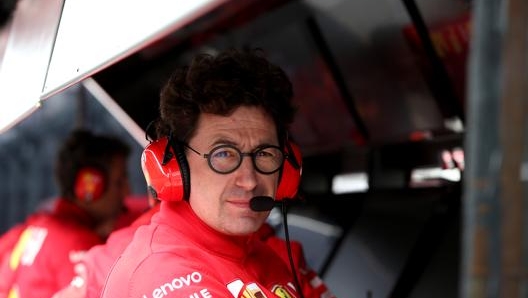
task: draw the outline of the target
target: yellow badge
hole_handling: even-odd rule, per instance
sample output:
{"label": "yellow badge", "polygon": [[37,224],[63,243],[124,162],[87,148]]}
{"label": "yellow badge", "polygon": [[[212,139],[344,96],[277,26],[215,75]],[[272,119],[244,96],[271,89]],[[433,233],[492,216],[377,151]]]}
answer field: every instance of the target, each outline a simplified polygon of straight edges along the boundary
{"label": "yellow badge", "polygon": [[281,285],[276,285],[272,288],[272,292],[279,297],[284,298],[295,298],[296,296],[292,294],[289,290]]}

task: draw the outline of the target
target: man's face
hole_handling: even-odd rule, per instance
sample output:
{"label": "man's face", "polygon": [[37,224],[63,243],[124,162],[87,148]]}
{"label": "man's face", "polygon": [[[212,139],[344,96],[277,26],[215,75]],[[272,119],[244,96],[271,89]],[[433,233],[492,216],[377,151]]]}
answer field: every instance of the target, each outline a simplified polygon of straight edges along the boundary
{"label": "man's face", "polygon": [[[268,175],[257,172],[250,157],[244,157],[239,168],[228,174],[220,174],[215,172],[210,168],[206,158],[188,150],[186,155],[189,163],[191,180],[190,205],[194,211],[203,221],[216,230],[231,235],[244,235],[254,232],[261,226],[270,212],[256,212],[251,210],[249,206],[250,199],[256,196],[267,196],[274,197],[278,181],[278,171]],[[189,146],[203,154],[218,146],[227,144],[235,146],[242,152],[251,152],[263,145],[278,145],[276,128],[271,118],[265,114],[260,108],[252,107],[240,107],[231,115],[227,117],[210,114],[202,114],[199,119],[195,136],[189,141]]]}

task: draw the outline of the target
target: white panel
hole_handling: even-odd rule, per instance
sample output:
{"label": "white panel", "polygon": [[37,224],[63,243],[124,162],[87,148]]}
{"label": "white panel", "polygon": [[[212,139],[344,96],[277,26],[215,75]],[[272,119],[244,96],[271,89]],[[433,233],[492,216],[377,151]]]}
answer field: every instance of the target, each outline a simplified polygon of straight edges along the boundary
{"label": "white panel", "polygon": [[0,71],[0,133],[8,129],[28,115],[38,107],[40,95],[43,87],[47,68],[51,53],[53,43],[58,25],[63,0],[19,0],[11,22],[3,29],[9,31],[1,33],[5,42],[4,54],[1,60]]}
{"label": "white panel", "polygon": [[197,0],[189,1],[167,0],[67,0],[65,3],[42,97],[47,97],[123,58],[152,42],[189,23],[227,0]]}

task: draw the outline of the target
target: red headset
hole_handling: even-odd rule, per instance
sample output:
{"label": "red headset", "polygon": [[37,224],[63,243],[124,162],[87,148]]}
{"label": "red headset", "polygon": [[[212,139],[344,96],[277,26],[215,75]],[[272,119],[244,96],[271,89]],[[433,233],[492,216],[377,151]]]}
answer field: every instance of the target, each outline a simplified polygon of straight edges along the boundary
{"label": "red headset", "polygon": [[[144,150],[141,157],[141,165],[148,187],[151,196],[165,201],[173,201],[188,200],[190,192],[190,173],[183,146],[177,142],[169,142],[168,137],[164,137],[150,143]],[[284,163],[277,191],[275,200],[292,199],[296,197],[301,178],[302,170],[302,158],[300,148],[289,140],[284,147],[284,151],[287,157]]]}
{"label": "red headset", "polygon": [[92,167],[82,167],[77,173],[75,178],[74,187],[74,193],[77,198],[84,201],[95,201],[101,198],[105,191],[106,185],[106,179],[104,173],[99,169]]}

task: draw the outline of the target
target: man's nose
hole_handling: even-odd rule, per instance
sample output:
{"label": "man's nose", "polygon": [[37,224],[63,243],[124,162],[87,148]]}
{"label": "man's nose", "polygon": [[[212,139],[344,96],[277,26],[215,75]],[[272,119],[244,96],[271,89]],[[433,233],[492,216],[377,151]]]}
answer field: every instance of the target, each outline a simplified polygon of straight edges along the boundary
{"label": "man's nose", "polygon": [[237,184],[242,187],[246,189],[253,189],[257,184],[257,172],[250,155],[246,155],[242,157],[250,157],[248,158],[243,158],[239,168],[237,170]]}

